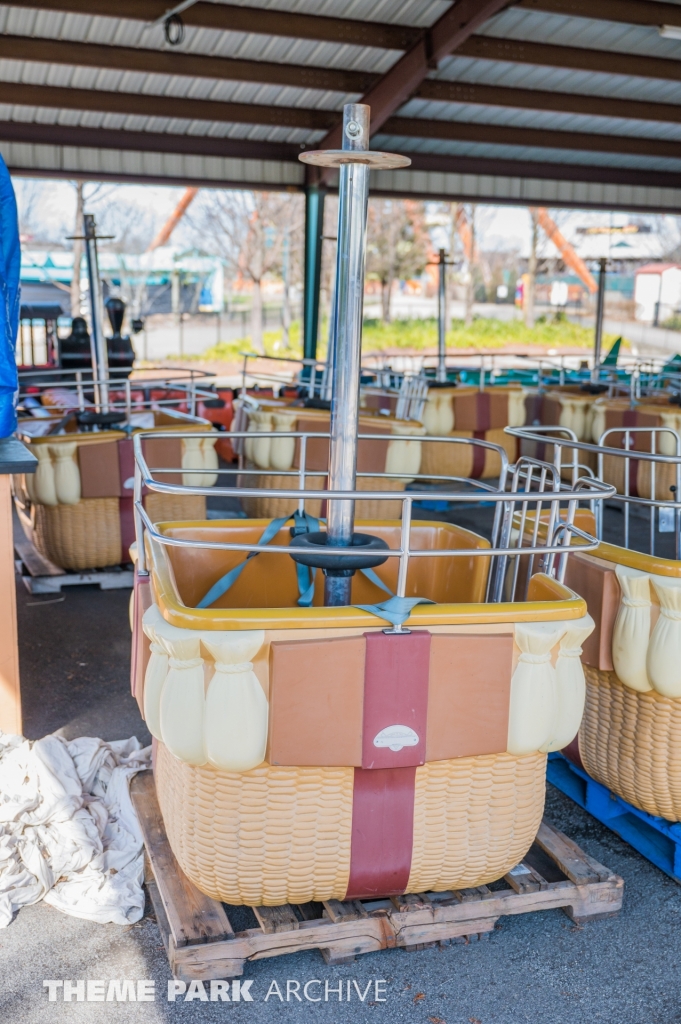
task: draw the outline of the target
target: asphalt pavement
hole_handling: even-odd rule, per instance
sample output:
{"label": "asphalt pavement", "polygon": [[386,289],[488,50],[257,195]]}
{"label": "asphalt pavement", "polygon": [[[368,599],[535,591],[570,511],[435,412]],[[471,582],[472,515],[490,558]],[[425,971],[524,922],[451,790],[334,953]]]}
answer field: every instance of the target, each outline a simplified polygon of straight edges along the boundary
{"label": "asphalt pavement", "polygon": [[[179,1022],[250,1021],[258,1024],[324,1022],[331,1024],[519,1024],[526,1021],[544,1024],[681,1024],[681,888],[564,796],[548,786],[547,811],[549,818],[588,853],[625,878],[624,909],[618,917],[578,927],[558,909],[501,919],[489,940],[415,952],[389,950],[360,957],[356,963],[330,968],[316,950],[252,963],[246,967],[247,1000],[220,1002],[166,998],[171,973],[151,908],[140,923],[129,927],[105,926],[71,918],[44,904],[22,909],[0,936],[0,1020],[20,1024]],[[21,665],[26,735],[33,739],[58,729],[66,736],[97,735],[113,740],[135,734],[144,742],[149,737],[129,690],[128,592],[69,587],[62,600],[29,595],[18,582]],[[45,980],[154,982],[154,1000],[116,1002],[76,1001],[50,1000]],[[294,991],[313,979],[323,983],[308,990],[316,996],[328,982],[328,1000],[296,1001]],[[241,908],[232,914],[237,929],[253,926],[252,912]],[[338,1000],[339,981],[344,998],[350,981],[351,1000]]]}

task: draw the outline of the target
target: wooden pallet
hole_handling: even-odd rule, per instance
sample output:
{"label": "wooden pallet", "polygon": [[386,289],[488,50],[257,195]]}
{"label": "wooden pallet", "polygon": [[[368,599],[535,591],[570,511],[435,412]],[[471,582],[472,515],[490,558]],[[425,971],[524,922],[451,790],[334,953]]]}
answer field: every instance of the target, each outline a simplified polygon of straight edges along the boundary
{"label": "wooden pallet", "polygon": [[671,822],[638,809],[589,776],[586,772],[557,752],[549,755],[547,770],[547,779],[603,824],[620,836],[647,859],[677,882],[681,883],[681,823]]}
{"label": "wooden pallet", "polygon": [[14,546],[16,557],[15,568],[30,594],[60,593],[64,586],[97,585],[103,590],[114,589],[131,589],[134,584],[134,574],[132,570],[116,566],[105,569],[96,569],[78,572],[68,572],[46,559],[26,537],[15,537]]}
{"label": "wooden pallet", "polygon": [[359,954],[397,947],[411,951],[458,941],[468,942],[488,937],[500,916],[560,908],[575,922],[581,923],[615,915],[621,909],[624,881],[582,851],[575,843],[544,820],[529,855],[499,882],[470,889],[404,895],[387,899],[340,901],[252,908],[259,926],[235,933],[229,919],[229,908],[201,893],[180,870],[166,837],[151,771],[138,773],[131,782],[131,797],[139,818],[146,847],[146,882],[173,973],[180,981],[222,979],[241,976],[248,961],[319,948],[327,964],[349,963]]}

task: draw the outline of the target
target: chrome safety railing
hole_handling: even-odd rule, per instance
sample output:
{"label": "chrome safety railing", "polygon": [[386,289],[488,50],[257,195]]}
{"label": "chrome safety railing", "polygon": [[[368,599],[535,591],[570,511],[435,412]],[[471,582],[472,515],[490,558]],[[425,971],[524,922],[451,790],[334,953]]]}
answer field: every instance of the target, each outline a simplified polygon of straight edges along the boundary
{"label": "chrome safety railing", "polygon": [[[397,597],[406,597],[408,563],[415,558],[459,558],[482,557],[491,559],[486,598],[487,602],[524,599],[532,571],[543,571],[563,581],[568,553],[575,548],[573,537],[579,541],[579,551],[590,551],[598,547],[599,540],[575,525],[575,514],[581,501],[599,502],[614,494],[614,488],[595,480],[581,481],[575,490],[565,490],[555,466],[524,456],[511,466],[502,447],[474,438],[452,438],[394,435],[397,440],[480,446],[497,454],[501,471],[496,485],[464,477],[363,473],[357,476],[449,481],[453,487],[437,491],[438,499],[456,504],[494,505],[490,547],[425,549],[415,547],[411,536],[414,504],[423,498],[423,493],[376,490],[323,491],[306,488],[306,477],[327,474],[306,469],[306,448],[308,440],[329,437],[329,433],[263,432],[258,436],[295,438],[299,445],[299,467],[276,475],[286,475],[297,478],[298,487],[272,488],[241,486],[190,486],[160,482],[154,475],[204,473],[203,469],[150,468],[145,461],[142,442],[156,433],[140,431],[134,438],[135,471],[134,508],[139,573],[147,573],[144,534],[162,546],[254,553],[309,554],[309,550],[293,543],[289,545],[197,540],[170,536],[155,527],[143,505],[143,492],[237,498],[261,498],[292,499],[302,512],[308,500],[400,501],[402,509],[399,547],[386,549],[385,557],[398,559]],[[522,598],[516,596],[522,557],[527,559]],[[238,470],[240,476],[266,476],[270,470]],[[341,558],[356,554],[351,548],[333,548]],[[190,434],[165,431],[163,438],[184,438]],[[217,469],[217,474],[235,475],[235,467]],[[358,440],[377,440],[376,434],[359,434]],[[467,490],[455,489],[461,483],[467,484]]]}
{"label": "chrome safety railing", "polygon": [[[598,444],[577,441],[574,432],[560,427],[528,427],[506,428],[506,432],[523,441],[553,446],[553,464],[559,473],[569,467],[572,471],[571,488],[578,487],[587,478],[604,482],[606,477],[616,476],[613,494],[608,497],[608,503],[623,508],[623,546],[629,549],[631,540],[631,511],[635,508],[648,514],[649,553],[656,554],[657,532],[674,533],[674,558],[681,557],[681,454],[681,435],[670,427],[623,427],[608,428],[601,434]],[[658,497],[660,472],[668,466],[667,479],[675,481],[669,485],[670,496]],[[598,538],[603,539],[603,502],[598,502],[594,508]],[[592,457],[596,469],[579,463],[579,453]],[[564,448],[576,454],[576,462],[562,463]],[[647,480],[641,481],[641,490],[648,493],[640,493],[638,485],[642,475],[638,468],[646,465]],[[616,436],[622,437],[621,447],[615,447],[609,441]],[[640,437],[641,448],[634,447]],[[621,474],[621,490],[617,485]],[[616,460],[606,465],[606,459]],[[660,450],[664,446],[667,454]]]}
{"label": "chrome safety railing", "polygon": [[[314,359],[241,353],[243,359],[242,372],[242,396],[247,395],[248,389],[254,384],[274,387],[291,386],[304,387],[310,397],[331,402],[331,374],[328,362]],[[378,374],[375,383],[360,386],[361,392],[367,395],[376,394],[395,398],[395,415],[398,419],[420,421],[428,392],[428,386],[425,378],[417,374]],[[274,371],[270,372],[261,368],[249,368],[249,361],[262,361],[298,369],[288,375]]]}
{"label": "chrome safety railing", "polygon": [[[311,396],[330,400],[329,387],[327,383],[328,372],[327,363],[321,360],[292,356],[274,356],[254,353],[240,352],[243,360],[241,374],[243,395],[255,382],[259,386],[261,382],[268,386],[292,386],[301,385],[307,388]],[[277,373],[274,368],[270,371],[259,368],[249,368],[249,361],[262,362],[274,364],[285,364],[292,368],[288,373]],[[249,386],[249,378],[252,382]]]}
{"label": "chrome safety railing", "polygon": [[[131,423],[133,415],[156,411],[171,411],[180,404],[186,406],[188,415],[195,418],[198,402],[216,399],[216,392],[200,385],[210,380],[210,375],[178,371],[177,375],[155,375],[122,379],[106,378],[109,394],[108,411],[125,413],[127,423]],[[92,371],[77,370],[69,380],[36,378],[35,374],[26,382],[20,381],[19,407],[30,417],[43,421],[57,421],[70,412],[98,412],[99,408],[94,398],[98,385],[104,383],[93,376]],[[54,399],[62,398],[62,404],[41,405],[40,393],[52,392]]]}
{"label": "chrome safety railing", "polygon": [[428,382],[424,377],[406,374],[390,383],[383,381],[373,385],[365,385],[360,389],[364,400],[374,397],[391,399],[393,404],[393,413],[396,419],[406,421],[422,422],[424,409],[428,396]]}

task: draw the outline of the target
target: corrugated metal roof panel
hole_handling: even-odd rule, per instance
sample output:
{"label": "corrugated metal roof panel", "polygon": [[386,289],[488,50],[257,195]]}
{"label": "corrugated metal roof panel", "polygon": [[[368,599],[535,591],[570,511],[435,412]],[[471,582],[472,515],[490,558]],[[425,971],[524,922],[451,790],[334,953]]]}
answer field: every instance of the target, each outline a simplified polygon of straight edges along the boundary
{"label": "corrugated metal roof panel", "polygon": [[[171,184],[195,182],[209,187],[244,184],[268,188],[301,186],[304,179],[302,165],[235,159],[193,157],[133,152],[122,153],[92,149],[0,142],[0,151],[10,168],[54,175],[91,177],[117,180],[144,179]],[[371,188],[374,194],[385,192],[405,196],[410,195],[531,205],[567,206],[650,211],[681,211],[681,189],[574,182],[505,176],[404,170],[373,172]]]}
{"label": "corrugated metal roof panel", "polygon": [[342,108],[343,104],[358,99],[358,95],[319,90],[212,79],[192,79],[187,77],[48,64],[0,60],[0,81],[108,91],[116,91],[228,101],[337,110]]}
{"label": "corrugated metal roof panel", "polygon": [[10,168],[37,171],[71,177],[79,173],[103,177],[112,177],[124,180],[130,177],[180,182],[191,181],[214,181],[222,184],[230,182],[263,187],[300,186],[305,178],[302,165],[261,160],[214,157],[203,157],[130,151],[101,150],[90,148],[0,142],[0,151]]}
{"label": "corrugated metal roof panel", "polygon": [[144,22],[22,9],[0,7],[0,32],[47,39],[138,48],[175,53],[186,53],[282,63],[385,73],[400,56],[399,52],[370,47],[240,32],[230,32],[186,26],[184,43],[178,47],[170,47],[165,40],[163,26],[148,27]]}
{"label": "corrugated metal roof panel", "polygon": [[0,103],[0,121],[74,126],[98,129],[133,131],[164,134],[279,142],[312,146],[323,136],[324,132],[271,126],[249,125],[226,122],[204,121],[176,118],[77,111],[6,104]]}
{"label": "corrugated metal roof panel", "polygon": [[431,77],[449,81],[463,81],[502,86],[566,92],[573,91],[588,95],[593,94],[596,105],[598,95],[660,102],[681,103],[681,82],[667,81],[607,73],[565,69],[501,61],[491,61],[474,58],[452,56],[442,61]]}
{"label": "corrugated metal roof panel", "polygon": [[[164,117],[61,110],[3,103],[0,107],[0,120],[72,125],[119,130],[142,131],[282,142],[313,146],[323,137],[324,132],[263,125]],[[418,138],[381,135],[375,136],[374,144],[379,148],[413,152],[452,153],[488,155],[488,150],[495,154],[499,148],[502,156],[521,159],[544,159],[550,162],[595,163],[605,166],[638,166],[653,169],[677,169],[674,159],[655,156],[598,152],[594,150],[582,151],[571,149],[502,145],[496,142],[447,141],[431,137]],[[669,139],[681,139],[681,125],[669,126]],[[508,121],[500,117],[495,121],[477,122],[508,125]],[[490,113],[486,107],[483,112],[486,117]],[[464,115],[467,108],[462,105],[461,110]],[[546,127],[551,126],[547,114]],[[526,156],[530,148],[533,156]],[[469,119],[461,118],[464,123]]]}
{"label": "corrugated metal roof panel", "polygon": [[[322,131],[204,120],[77,111],[60,111],[56,109],[3,104],[0,120],[20,120],[24,122],[58,123],[131,130],[162,131],[178,134],[212,135],[218,137],[249,138],[313,145],[324,136]],[[628,134],[633,138],[665,138],[671,140],[681,140],[681,125],[666,125],[663,134],[655,123],[641,122],[639,132],[632,131],[632,122],[575,115],[559,115],[457,104],[443,104],[426,101],[412,101],[411,117],[415,112],[413,108],[420,104],[422,119],[433,118],[439,112],[446,114],[439,119],[445,122],[499,125],[506,127],[557,129],[608,134]],[[440,152],[449,142],[432,137],[401,138],[392,144],[399,148],[417,149],[421,152]],[[580,155],[574,148],[560,151],[572,154],[572,163],[581,159],[605,159],[609,164],[619,159],[620,154],[597,154],[591,150]],[[652,167],[664,158],[646,157]]]}
{"label": "corrugated metal roof panel", "polygon": [[676,60],[681,56],[681,41],[661,37],[656,27],[644,26],[532,11],[521,8],[510,7],[478,29],[478,34],[501,38],[508,38],[550,44],[645,55]]}
{"label": "corrugated metal roof panel", "polygon": [[399,170],[377,172],[372,180],[372,190],[386,191],[404,194],[410,192],[422,195],[428,194],[461,199],[485,199],[490,202],[507,202],[525,205],[541,205],[586,207],[632,210],[681,210],[681,189],[623,185],[607,185],[584,182],[569,182],[517,177]]}
{"label": "corrugated metal roof panel", "polygon": [[[480,125],[618,135],[644,139],[681,140],[681,125],[603,116],[598,111],[599,95],[681,104],[681,82],[676,82],[455,56],[442,61],[434,77],[445,80],[581,93],[593,97],[593,113],[580,114],[472,104],[410,100],[399,113],[404,116]],[[384,73],[399,59],[399,52],[379,48],[186,26],[186,39],[179,51],[165,45],[162,27],[150,27],[141,21],[38,10],[16,5],[0,7],[0,33],[195,54]],[[1,60],[0,81],[187,98],[340,110],[344,102],[360,99],[359,95],[229,80]],[[79,147],[12,146],[12,160],[29,159],[40,169],[51,152],[66,174],[76,163],[88,174],[128,175],[223,180],[253,171],[252,185],[301,183],[303,171],[296,164],[92,150]],[[654,28],[508,8],[478,31],[487,36],[676,59],[681,55],[681,42],[661,38]],[[315,145],[324,132],[176,117],[133,115],[0,103],[0,120],[88,128]],[[681,159],[614,153],[523,145],[407,138],[385,135],[376,137],[377,148],[498,160],[534,161],[560,169],[561,164],[680,172]],[[451,6],[448,0],[292,0],[230,0],[247,7],[423,26],[431,24]],[[515,190],[514,179],[461,175],[462,183],[474,177],[479,188]],[[560,191],[560,182],[533,184],[536,195]],[[569,195],[577,195],[580,185],[568,182]],[[457,175],[445,175],[450,184]]]}
{"label": "corrugated metal roof panel", "polygon": [[547,163],[625,168],[637,168],[672,172],[681,171],[681,159],[650,157],[643,155],[617,154],[580,151],[529,146],[508,145],[496,143],[460,142],[440,140],[420,140],[398,136],[376,135],[373,143],[377,149],[410,153],[428,153],[478,157],[488,159],[524,160]]}
{"label": "corrugated metal roof panel", "polygon": [[520,108],[498,107],[414,99],[399,110],[398,116],[454,122],[499,125],[512,127],[606,134],[636,138],[681,139],[681,124],[675,124],[610,117],[548,111],[537,111]]}
{"label": "corrugated metal roof panel", "polygon": [[[402,0],[398,3],[393,0],[257,0],[257,6],[268,9],[359,20],[375,21],[402,25],[429,26],[441,16],[451,5],[451,0]],[[217,0],[221,2],[247,7],[255,6],[254,0]]]}

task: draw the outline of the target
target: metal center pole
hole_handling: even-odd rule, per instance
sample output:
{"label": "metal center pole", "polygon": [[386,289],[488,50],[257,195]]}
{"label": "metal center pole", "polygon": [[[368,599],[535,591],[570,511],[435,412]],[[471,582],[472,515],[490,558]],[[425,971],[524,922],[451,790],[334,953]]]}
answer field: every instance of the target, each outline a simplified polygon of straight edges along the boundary
{"label": "metal center pole", "polygon": [[94,379],[94,400],[98,411],[109,412],[109,394],[108,383],[109,377],[108,352],[103,327],[103,307],[98,262],[95,220],[93,215],[85,214],[83,219],[85,247],[90,301],[91,321],[91,348]]}
{"label": "metal center pole", "polygon": [[607,260],[604,258],[600,258],[600,271],[598,283],[597,303],[595,325],[594,352],[594,363],[591,375],[591,382],[596,385],[599,381],[601,357],[604,305]]}
{"label": "metal center pole", "polygon": [[331,401],[333,384],[336,353],[335,316],[336,294],[336,281],[334,277],[332,289],[328,336],[326,378],[324,393],[321,397],[326,401]]}
{"label": "metal center pole", "polygon": [[436,379],[438,383],[447,383],[447,374],[445,361],[446,351],[446,273],[445,250],[440,248],[439,254],[438,312],[438,362]]}
{"label": "metal center pole", "polygon": [[[366,248],[369,166],[361,163],[348,163],[340,166],[337,264],[333,316],[334,320],[335,352],[330,425],[329,490],[354,490],[356,481],[357,444],[362,326]],[[349,103],[344,109],[342,150],[360,153],[369,149],[370,106]],[[328,545],[332,547],[347,547],[351,545],[354,528],[354,500],[329,500],[327,523]],[[348,576],[325,576],[325,606],[350,605],[352,573],[347,569]]]}

